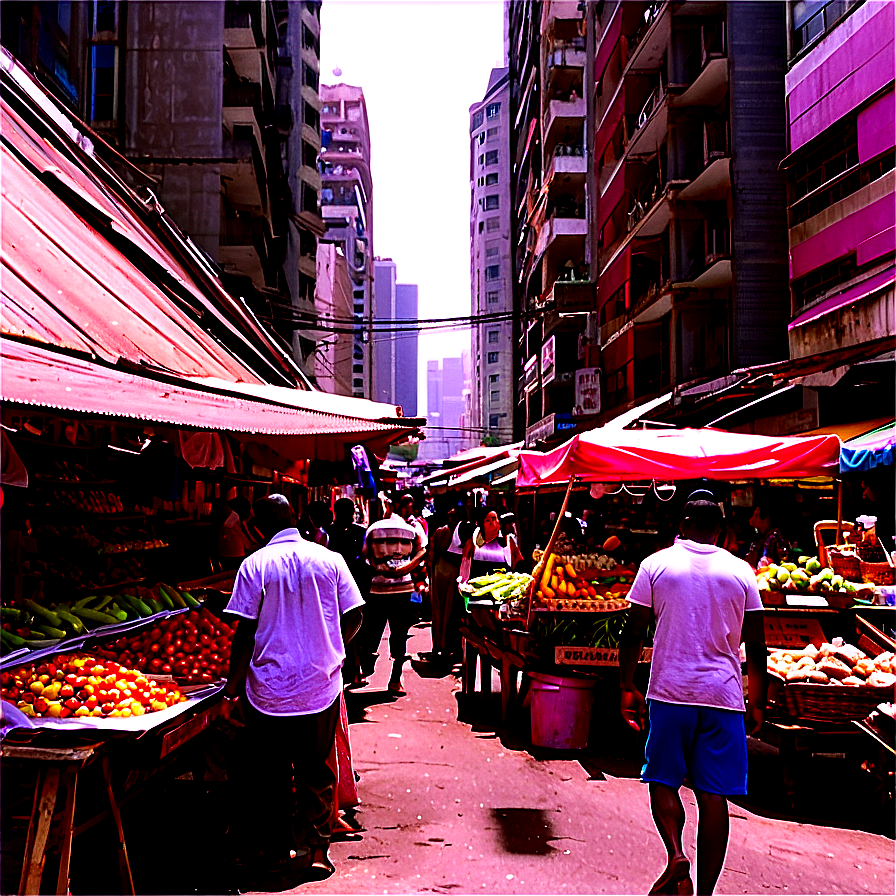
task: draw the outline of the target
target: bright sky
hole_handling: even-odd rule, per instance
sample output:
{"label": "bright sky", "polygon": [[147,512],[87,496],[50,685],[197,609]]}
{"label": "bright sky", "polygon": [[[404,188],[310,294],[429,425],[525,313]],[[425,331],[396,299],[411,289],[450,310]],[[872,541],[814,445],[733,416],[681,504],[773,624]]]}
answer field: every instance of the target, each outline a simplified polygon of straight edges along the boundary
{"label": "bright sky", "polygon": [[[321,9],[321,84],[347,83],[364,89],[371,132],[373,195],[374,253],[396,261],[398,282],[419,284],[419,318],[439,318],[470,315],[469,179],[469,106],[483,98],[492,68],[503,65],[503,6],[501,0],[422,2],[418,0],[325,0]],[[425,362],[455,356],[470,346],[469,330],[422,331],[419,340],[418,413],[426,414]]]}

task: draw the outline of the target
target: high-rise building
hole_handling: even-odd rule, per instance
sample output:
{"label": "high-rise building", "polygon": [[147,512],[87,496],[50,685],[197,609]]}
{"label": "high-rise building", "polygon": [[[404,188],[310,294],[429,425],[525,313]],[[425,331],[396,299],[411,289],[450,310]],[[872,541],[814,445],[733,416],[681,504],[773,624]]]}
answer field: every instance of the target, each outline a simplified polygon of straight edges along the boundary
{"label": "high-rise building", "polygon": [[473,319],[471,330],[471,354],[479,374],[470,394],[470,425],[496,445],[511,442],[514,405],[513,358],[514,325],[513,320],[512,260],[510,236],[511,201],[509,139],[511,128],[508,69],[497,68],[492,70],[483,99],[470,107],[470,179],[471,311]]}
{"label": "high-rise building", "polygon": [[373,194],[370,133],[363,90],[359,87],[338,84],[322,86],[321,212],[326,227],[325,240],[340,245],[346,259],[353,286],[352,316],[354,329],[352,376],[352,394],[357,397],[373,398],[375,393],[373,351],[370,339],[374,313]]}
{"label": "high-rise building", "polygon": [[[317,249],[317,271],[315,303],[321,321],[350,319],[352,312],[352,283],[341,247],[334,244],[321,242]],[[352,396],[353,335],[346,327],[336,326],[334,331],[322,337],[316,347],[315,371],[316,383],[321,390],[335,394]]]}
{"label": "high-rise building", "polygon": [[595,310],[595,288],[591,270],[594,186],[589,179],[592,116],[590,46],[586,36],[585,5],[569,0],[536,0],[530,3],[508,3],[507,15],[512,133],[510,143],[514,303],[517,323],[514,365],[515,404],[514,427],[516,438],[525,437],[530,445],[570,428],[575,400],[575,371],[588,364],[583,339],[588,313]]}
{"label": "high-rise building", "polygon": [[418,334],[412,327],[417,318],[418,290],[416,285],[397,283],[397,268],[393,259],[377,257],[374,261],[375,325],[373,336],[374,388],[374,401],[386,400],[393,404],[400,404],[406,417],[416,414],[417,396]]}
{"label": "high-rise building", "polygon": [[138,168],[122,172],[137,189],[156,195],[172,219],[224,271],[224,283],[293,348],[297,362],[313,375],[316,240],[324,231],[318,208],[319,98],[319,0],[235,0],[182,3],[116,0],[76,3],[11,2],[2,3],[2,43],[48,88]]}
{"label": "high-rise building", "polygon": [[465,422],[470,400],[469,382],[464,365],[469,366],[469,356],[427,361],[427,420],[430,425],[427,438],[420,446],[420,458],[428,460],[443,460],[471,446],[471,436]]}
{"label": "high-rise building", "polygon": [[[894,253],[896,173],[894,159],[896,109],[894,102],[894,4],[885,1],[849,2],[787,3],[789,66],[785,82],[788,119],[789,154],[784,163],[788,179],[792,317],[788,326],[791,357],[806,358],[823,352],[875,342],[896,335],[894,315]],[[888,400],[880,396],[879,405],[892,409],[892,390]]]}

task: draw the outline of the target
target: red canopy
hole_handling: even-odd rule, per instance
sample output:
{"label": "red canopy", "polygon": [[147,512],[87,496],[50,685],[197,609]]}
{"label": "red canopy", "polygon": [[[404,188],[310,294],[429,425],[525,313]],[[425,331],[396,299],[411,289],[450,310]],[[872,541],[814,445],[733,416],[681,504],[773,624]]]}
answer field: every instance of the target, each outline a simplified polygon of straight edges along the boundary
{"label": "red canopy", "polygon": [[726,432],[712,429],[638,430],[599,428],[574,437],[568,442],[547,453],[520,451],[517,487],[522,488],[567,482],[573,475],[586,482],[641,480],[709,479],[722,480],[761,478],[803,478],[836,473],[841,442],[835,434],[809,437],[774,437]]}

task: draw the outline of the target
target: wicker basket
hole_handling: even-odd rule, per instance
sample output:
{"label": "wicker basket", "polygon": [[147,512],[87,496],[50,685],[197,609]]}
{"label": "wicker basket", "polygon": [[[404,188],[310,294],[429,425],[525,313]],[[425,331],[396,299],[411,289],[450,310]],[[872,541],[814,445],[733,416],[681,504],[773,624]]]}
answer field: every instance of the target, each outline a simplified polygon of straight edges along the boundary
{"label": "wicker basket", "polygon": [[859,560],[859,564],[861,581],[867,583],[878,585],[894,585],[894,569],[887,562],[868,562]]}
{"label": "wicker basket", "polygon": [[847,686],[805,683],[788,683],[776,690],[775,701],[788,715],[798,719],[825,721],[848,721],[864,719],[879,703],[894,701],[894,689],[868,686]]}
{"label": "wicker basket", "polygon": [[855,582],[861,581],[861,576],[860,561],[858,556],[851,552],[844,552],[832,546],[828,551],[830,566],[833,570],[834,574],[842,576],[843,579]]}
{"label": "wicker basket", "polygon": [[[853,523],[846,521],[823,520],[815,523],[814,530],[818,557],[823,567],[833,567],[835,573],[846,576],[834,567],[832,553],[836,551],[842,537],[844,533],[854,533],[855,527]],[[833,531],[835,544],[829,546],[824,543],[821,535],[822,531]],[[854,573],[858,576],[858,565]]]}

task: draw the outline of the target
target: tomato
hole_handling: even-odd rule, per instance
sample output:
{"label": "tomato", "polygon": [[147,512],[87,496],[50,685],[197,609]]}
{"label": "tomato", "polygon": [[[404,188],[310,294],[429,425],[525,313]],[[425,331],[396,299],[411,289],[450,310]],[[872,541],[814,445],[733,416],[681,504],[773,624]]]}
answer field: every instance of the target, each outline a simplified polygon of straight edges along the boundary
{"label": "tomato", "polygon": [[108,701],[101,704],[100,709],[104,716],[110,714],[114,709],[114,703]]}
{"label": "tomato", "polygon": [[69,685],[74,686],[77,680],[77,675],[73,673],[69,673],[65,675],[64,681]]}
{"label": "tomato", "polygon": [[66,681],[60,689],[60,697],[65,698],[69,698],[73,697],[74,693],[74,688],[71,683]]}
{"label": "tomato", "polygon": [[175,654],[176,650],[175,646],[172,644],[168,644],[165,648],[165,652],[168,656],[172,656]]}
{"label": "tomato", "polygon": [[209,664],[207,660],[204,657],[199,660],[199,664],[198,664],[200,669],[207,669]]}
{"label": "tomato", "polygon": [[90,710],[94,710],[98,705],[98,698],[94,695],[90,695],[84,702],[84,706]]}
{"label": "tomato", "polygon": [[201,681],[204,683],[209,683],[214,680],[212,674],[207,672],[203,672],[201,676]]}
{"label": "tomato", "polygon": [[64,706],[73,712],[81,707],[81,701],[74,697],[70,697],[64,701]]}
{"label": "tomato", "polygon": [[146,655],[141,655],[136,658],[136,661],[135,665],[140,669],[144,669],[148,661]]}
{"label": "tomato", "polygon": [[150,646],[150,652],[153,653],[157,653],[159,652],[161,648],[159,643],[152,643]]}
{"label": "tomato", "polygon": [[117,704],[120,700],[122,695],[120,689],[113,687],[107,691],[108,700],[114,704]]}
{"label": "tomato", "polygon": [[161,668],[163,664],[161,659],[157,657],[153,657],[149,663],[150,667],[153,671],[157,671]]}
{"label": "tomato", "polygon": [[171,674],[172,670],[172,666],[168,663],[161,664],[161,669],[162,673],[167,674]]}

